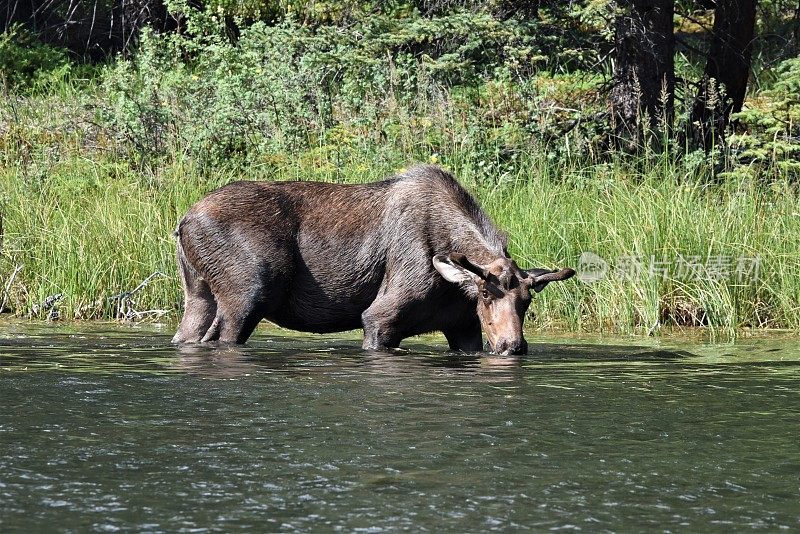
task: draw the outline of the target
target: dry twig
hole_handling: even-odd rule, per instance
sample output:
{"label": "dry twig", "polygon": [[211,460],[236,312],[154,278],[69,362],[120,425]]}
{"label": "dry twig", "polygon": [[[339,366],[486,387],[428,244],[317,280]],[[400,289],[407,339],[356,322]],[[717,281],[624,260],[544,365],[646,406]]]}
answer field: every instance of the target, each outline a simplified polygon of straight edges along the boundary
{"label": "dry twig", "polygon": [[110,301],[117,300],[117,309],[115,315],[116,318],[129,321],[140,319],[148,315],[152,315],[160,317],[166,314],[168,310],[150,310],[139,312],[133,307],[137,304],[131,297],[148,285],[152,280],[158,276],[166,277],[167,275],[160,271],[156,271],[147,277],[133,289],[113,296],[108,299]]}
{"label": "dry twig", "polygon": [[4,290],[2,302],[0,304],[0,314],[4,311],[8,300],[10,288],[14,280],[23,267],[20,263],[15,269],[11,275],[7,282]]}

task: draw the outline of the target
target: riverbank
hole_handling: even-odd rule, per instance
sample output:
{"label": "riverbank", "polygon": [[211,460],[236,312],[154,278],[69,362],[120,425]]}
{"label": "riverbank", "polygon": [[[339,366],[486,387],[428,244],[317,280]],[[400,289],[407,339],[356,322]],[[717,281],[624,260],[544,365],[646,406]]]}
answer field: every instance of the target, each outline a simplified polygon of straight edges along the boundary
{"label": "riverbank", "polygon": [[[706,327],[715,335],[734,336],[745,328],[800,330],[800,193],[789,153],[751,154],[729,142],[728,153],[683,150],[673,144],[661,153],[645,147],[636,155],[615,152],[586,118],[603,111],[602,76],[583,72],[475,79],[471,85],[443,85],[419,62],[400,72],[391,58],[373,64],[371,84],[351,85],[362,78],[358,68],[347,72],[348,85],[323,90],[308,82],[327,72],[323,63],[304,61],[288,66],[280,62],[283,39],[299,44],[281,28],[248,33],[236,45],[202,41],[204,53],[191,54],[165,37],[145,36],[136,57],[93,66],[66,64],[35,83],[9,91],[0,103],[0,306],[23,318],[178,320],[181,304],[172,233],[183,212],[209,191],[236,179],[320,180],[354,184],[378,180],[417,163],[438,163],[454,173],[510,238],[509,251],[522,267],[574,267],[580,274],[574,281],[553,285],[534,298],[532,327],[647,335],[666,327]],[[574,121],[566,111],[578,102],[581,112]],[[307,50],[296,57],[317,57]]]}
{"label": "riverbank", "polygon": [[[522,266],[573,267],[580,272],[576,281],[551,287],[536,296],[532,309],[536,329],[560,324],[571,330],[645,334],[657,332],[660,326],[705,326],[729,336],[746,327],[800,330],[800,208],[795,185],[777,182],[765,186],[749,180],[722,180],[712,184],[681,173],[670,162],[658,161],[651,165],[553,163],[529,153],[514,169],[494,174],[494,182],[486,182],[486,174],[456,160],[446,166],[472,191],[497,224],[510,234],[510,252]],[[8,307],[17,315],[46,318],[53,313],[41,305],[51,296],[61,294],[55,308],[62,319],[143,318],[158,316],[174,320],[179,316],[181,295],[174,259],[172,232],[182,213],[206,192],[234,179],[303,179],[360,182],[375,180],[411,163],[400,159],[371,168],[369,154],[348,161],[321,159],[318,166],[295,164],[212,174],[174,163],[149,176],[110,160],[73,158],[52,162],[42,178],[31,177],[30,166],[7,165],[0,168],[0,187],[3,209],[3,246],[0,258],[0,278]],[[124,295],[150,277],[133,295]]]}

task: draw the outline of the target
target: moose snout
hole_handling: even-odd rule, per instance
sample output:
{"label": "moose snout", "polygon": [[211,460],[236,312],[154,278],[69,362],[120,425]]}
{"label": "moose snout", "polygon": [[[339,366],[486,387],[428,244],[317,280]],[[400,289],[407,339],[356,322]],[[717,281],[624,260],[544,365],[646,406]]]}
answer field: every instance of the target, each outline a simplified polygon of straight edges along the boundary
{"label": "moose snout", "polygon": [[528,348],[527,342],[523,339],[514,340],[500,339],[495,346],[495,353],[502,355],[518,355],[527,354]]}

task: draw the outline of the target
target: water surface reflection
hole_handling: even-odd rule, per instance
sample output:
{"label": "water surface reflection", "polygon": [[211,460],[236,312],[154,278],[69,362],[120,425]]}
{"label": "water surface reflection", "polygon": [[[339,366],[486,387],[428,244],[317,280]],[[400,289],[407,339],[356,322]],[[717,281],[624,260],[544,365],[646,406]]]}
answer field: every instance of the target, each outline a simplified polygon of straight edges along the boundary
{"label": "water surface reflection", "polygon": [[800,454],[796,437],[800,408],[800,357],[792,341],[759,341],[721,346],[664,341],[531,338],[531,353],[524,357],[447,353],[440,337],[416,338],[406,350],[378,353],[361,352],[358,336],[320,338],[270,333],[243,347],[170,347],[168,329],[107,327],[70,330],[7,325],[0,328],[0,531],[68,530],[205,531],[436,530],[469,531],[523,528],[585,530],[669,530],[794,529],[800,527]]}

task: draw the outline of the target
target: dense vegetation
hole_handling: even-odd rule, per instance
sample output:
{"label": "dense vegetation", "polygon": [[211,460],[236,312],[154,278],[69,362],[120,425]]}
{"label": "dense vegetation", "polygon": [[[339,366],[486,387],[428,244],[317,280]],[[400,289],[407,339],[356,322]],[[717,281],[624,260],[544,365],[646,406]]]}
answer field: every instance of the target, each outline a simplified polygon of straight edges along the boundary
{"label": "dense vegetation", "polygon": [[[170,233],[183,211],[209,190],[233,179],[304,179],[352,182],[376,180],[416,162],[437,162],[452,170],[512,237],[511,253],[524,265],[573,266],[595,254],[609,263],[603,279],[558,285],[536,297],[536,325],[649,333],[661,325],[706,325],[729,334],[745,326],[800,329],[800,62],[797,58],[800,10],[794,2],[759,2],[749,46],[731,51],[748,64],[742,110],[710,73],[726,42],[720,20],[749,2],[650,2],[670,9],[671,28],[655,30],[639,2],[505,2],[501,1],[335,2],[218,0],[200,3],[180,1],[131,3],[149,11],[130,14],[122,34],[74,34],[101,23],[69,19],[50,1],[47,26],[33,15],[8,17],[0,41],[0,76],[4,95],[0,110],[0,306],[22,316],[74,318],[176,316],[181,302]],[[657,35],[650,48],[660,61],[625,43],[638,35]],[[638,82],[654,64],[662,85]],[[95,12],[113,14],[116,2],[94,2]],[[92,12],[81,1],[71,15]],[[137,292],[125,294],[157,271]],[[44,305],[60,294],[54,308]]]}

